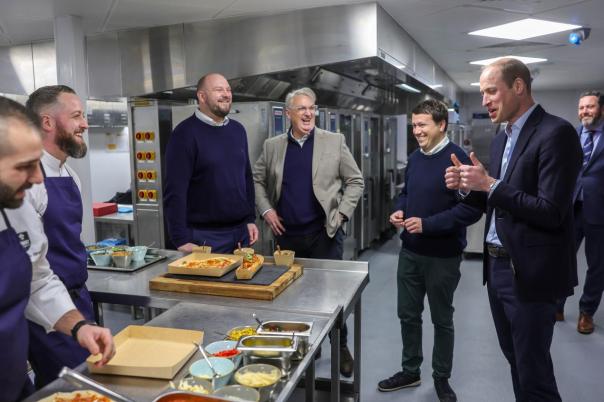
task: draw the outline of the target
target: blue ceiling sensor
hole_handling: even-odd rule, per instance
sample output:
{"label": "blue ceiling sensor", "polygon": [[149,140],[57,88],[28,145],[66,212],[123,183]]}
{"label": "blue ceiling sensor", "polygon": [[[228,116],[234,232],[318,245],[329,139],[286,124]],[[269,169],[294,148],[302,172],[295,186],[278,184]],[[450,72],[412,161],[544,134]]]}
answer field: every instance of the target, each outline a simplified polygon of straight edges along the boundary
{"label": "blue ceiling sensor", "polygon": [[581,28],[570,33],[568,38],[569,42],[570,43],[574,45],[579,45],[585,40],[589,37],[591,29],[589,28]]}

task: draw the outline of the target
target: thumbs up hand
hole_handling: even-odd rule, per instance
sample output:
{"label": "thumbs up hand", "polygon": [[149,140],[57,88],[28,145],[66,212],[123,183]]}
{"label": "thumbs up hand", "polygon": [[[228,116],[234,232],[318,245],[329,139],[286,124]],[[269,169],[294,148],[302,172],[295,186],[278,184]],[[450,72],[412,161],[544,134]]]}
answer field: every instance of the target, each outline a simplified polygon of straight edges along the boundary
{"label": "thumbs up hand", "polygon": [[470,160],[472,161],[472,165],[463,165],[459,166],[460,176],[460,184],[459,188],[463,191],[479,191],[488,192],[490,191],[490,187],[496,180],[488,175],[489,174],[473,152],[470,155]]}
{"label": "thumbs up hand", "polygon": [[461,179],[460,172],[460,168],[462,164],[459,160],[455,154],[451,154],[451,160],[454,165],[447,168],[445,172],[445,183],[447,188],[453,190],[460,190],[460,183]]}

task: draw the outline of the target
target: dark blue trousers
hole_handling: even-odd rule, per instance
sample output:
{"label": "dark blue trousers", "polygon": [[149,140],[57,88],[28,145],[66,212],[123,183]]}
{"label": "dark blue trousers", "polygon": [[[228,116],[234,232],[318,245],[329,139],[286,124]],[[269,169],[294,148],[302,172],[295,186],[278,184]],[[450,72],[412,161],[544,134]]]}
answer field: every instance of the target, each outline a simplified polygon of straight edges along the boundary
{"label": "dark blue trousers", "polygon": [[561,401],[557,388],[550,351],[555,321],[556,301],[552,300],[547,302],[527,302],[519,300],[515,288],[515,279],[509,258],[496,258],[488,256],[488,282],[487,286],[491,310],[500,346],[503,353],[510,365],[516,402]]}
{"label": "dark blue trousers", "polygon": [[242,224],[234,227],[230,227],[206,229],[192,229],[194,243],[200,246],[212,246],[212,253],[220,253],[231,254],[238,246],[239,242],[243,248],[249,246],[249,233],[247,228],[247,224]]}
{"label": "dark blue trousers", "polygon": [[[579,303],[579,311],[591,316],[593,316],[597,310],[601,301],[604,288],[604,225],[595,225],[587,223],[584,218],[583,209],[583,202],[577,201],[574,206],[574,216],[575,230],[576,250],[578,250],[584,238],[585,240],[585,252],[587,264],[587,268],[583,290]],[[563,312],[566,299],[562,299],[558,306],[558,311]]]}

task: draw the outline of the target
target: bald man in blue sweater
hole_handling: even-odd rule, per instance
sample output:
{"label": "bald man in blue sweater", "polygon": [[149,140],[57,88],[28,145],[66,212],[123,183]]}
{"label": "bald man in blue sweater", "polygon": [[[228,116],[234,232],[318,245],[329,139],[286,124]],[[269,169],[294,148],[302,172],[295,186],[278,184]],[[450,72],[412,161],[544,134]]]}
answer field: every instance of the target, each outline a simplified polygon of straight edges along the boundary
{"label": "bald man in blue sweater", "polygon": [[231,253],[239,243],[243,246],[254,244],[258,237],[258,230],[255,224],[255,194],[248,151],[247,134],[240,122],[227,118],[232,102],[231,88],[226,78],[219,74],[212,73],[204,76],[198,81],[197,92],[199,107],[192,116],[180,123],[173,131],[166,150],[166,185],[164,195],[164,209],[171,241],[180,251],[191,252],[195,245],[211,246],[213,252]]}

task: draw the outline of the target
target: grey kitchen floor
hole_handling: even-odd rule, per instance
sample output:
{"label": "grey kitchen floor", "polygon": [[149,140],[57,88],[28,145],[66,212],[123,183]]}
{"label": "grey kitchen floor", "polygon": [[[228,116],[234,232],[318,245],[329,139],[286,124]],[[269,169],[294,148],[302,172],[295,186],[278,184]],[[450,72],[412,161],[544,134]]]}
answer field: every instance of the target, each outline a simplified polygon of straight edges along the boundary
{"label": "grey kitchen floor", "polygon": [[[427,300],[424,315],[424,362],[422,366],[422,383],[419,387],[384,393],[377,391],[377,382],[400,370],[401,351],[402,347],[399,322],[396,312],[396,269],[400,244],[396,237],[386,242],[363,252],[359,259],[370,262],[370,282],[364,292],[362,300],[362,370],[361,401],[374,402],[401,401],[433,402],[437,400],[432,381],[431,359],[433,340],[433,332]],[[506,402],[514,400],[508,365],[499,348],[488,304],[486,288],[482,286],[481,258],[465,258],[461,265],[462,277],[455,295],[455,321],[456,335],[453,373],[450,381],[461,402]],[[566,321],[556,324],[552,349],[556,378],[563,401],[604,402],[604,314],[601,309],[595,315],[596,331],[590,335],[581,335],[576,330],[578,315],[578,304],[586,269],[584,252],[582,247],[578,255],[579,277],[580,286],[574,291],[579,294],[568,299],[566,307]],[[142,323],[141,319],[134,321],[129,309],[113,306],[105,306],[105,323],[115,333],[130,323]],[[329,340],[323,346],[323,357],[317,361],[317,376],[328,377],[330,365],[329,358]],[[302,401],[303,392],[297,392],[292,399]],[[353,316],[347,320],[352,333]],[[319,401],[327,400],[327,395],[319,394]],[[349,345],[354,343],[350,334]]]}

